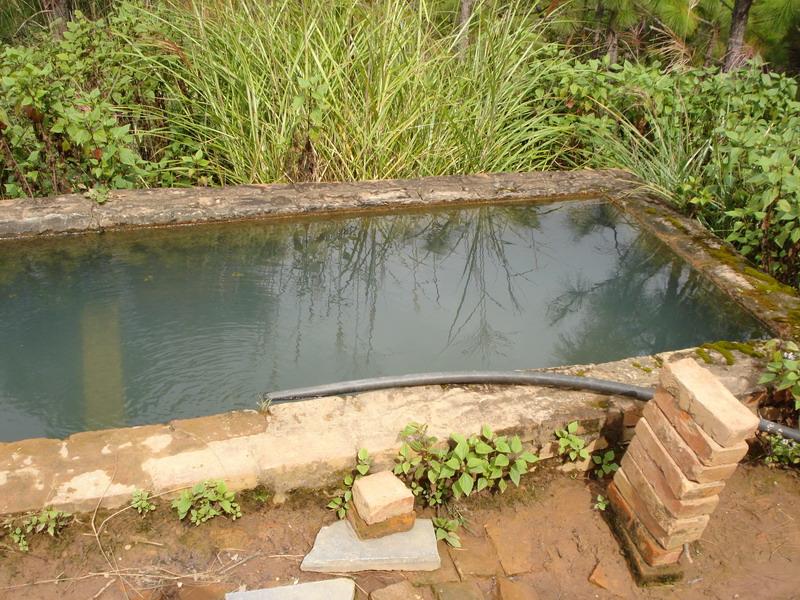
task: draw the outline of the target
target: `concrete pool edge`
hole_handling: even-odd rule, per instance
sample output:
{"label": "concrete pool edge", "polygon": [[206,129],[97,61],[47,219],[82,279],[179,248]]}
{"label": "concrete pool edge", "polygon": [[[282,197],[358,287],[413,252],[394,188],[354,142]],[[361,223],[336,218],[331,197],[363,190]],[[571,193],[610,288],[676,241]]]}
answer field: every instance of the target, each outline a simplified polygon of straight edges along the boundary
{"label": "concrete pool edge", "polygon": [[[410,421],[429,423],[431,433],[443,439],[453,432],[473,433],[486,423],[501,433],[518,434],[545,458],[553,455],[554,430],[575,419],[585,427],[587,440],[599,447],[622,437],[643,406],[632,399],[570,390],[516,386],[433,386],[390,389],[353,396],[330,397],[272,407],[268,415],[253,411],[237,411],[165,424],[79,433],[62,440],[40,438],[0,444],[0,514],[24,513],[50,506],[69,511],[89,511],[100,505],[111,508],[127,505],[134,489],[146,489],[154,493],[170,492],[207,479],[224,479],[234,491],[263,485],[277,492],[336,485],[343,469],[351,468],[358,448],[365,447],[375,459],[377,468],[389,467],[399,447],[398,432]],[[595,365],[563,367],[551,371],[596,377],[639,385],[654,385],[661,362],[695,354],[692,349]],[[738,397],[745,398],[755,390],[761,364],[752,358],[736,352],[736,365],[714,364],[709,366]]]}
{"label": "concrete pool edge", "polygon": [[99,204],[78,193],[46,198],[0,200],[0,240],[150,227],[164,227],[219,222],[292,217],[375,210],[542,200],[549,201],[595,197],[601,194],[616,195],[632,190],[636,185],[629,175],[617,170],[583,170],[525,173],[503,173],[443,176],[407,179],[348,182],[246,185],[211,188],[165,188],[113,191],[106,202]]}

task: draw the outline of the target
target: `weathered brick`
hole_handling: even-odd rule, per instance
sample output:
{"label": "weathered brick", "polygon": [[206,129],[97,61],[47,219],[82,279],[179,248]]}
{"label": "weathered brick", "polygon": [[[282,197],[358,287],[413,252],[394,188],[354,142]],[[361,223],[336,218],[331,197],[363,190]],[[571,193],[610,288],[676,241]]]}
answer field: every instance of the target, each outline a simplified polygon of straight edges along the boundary
{"label": "weathered brick", "polygon": [[629,447],[629,451],[639,445],[644,452],[648,455],[663,474],[666,481],[676,498],[683,500],[690,500],[717,495],[724,487],[724,482],[698,483],[689,480],[684,474],[655,435],[647,421],[643,419],[637,424],[635,436]]}
{"label": "weathered brick", "polygon": [[414,511],[394,516],[374,524],[368,524],[362,519],[357,510],[352,507],[347,512],[347,519],[360,539],[374,539],[397,533],[405,532],[411,530],[415,524],[416,514]]}
{"label": "weathered brick", "polygon": [[622,422],[623,426],[630,427],[635,425],[641,417],[646,403],[646,401],[639,400],[631,398],[626,398],[623,400],[617,401],[617,405],[622,411]]}
{"label": "weathered brick", "polygon": [[692,449],[686,443],[661,410],[656,403],[649,403],[644,412],[644,417],[655,435],[688,479],[700,483],[708,483],[726,480],[733,475],[738,465],[737,463],[714,466],[707,466],[702,463]]}
{"label": "weathered brick", "polygon": [[699,539],[709,520],[708,515],[683,519],[673,519],[654,498],[653,488],[644,487],[640,490],[634,487],[622,468],[615,475],[613,482],[620,494],[631,507],[635,516],[659,544],[666,550],[673,550],[679,548],[684,544]]}
{"label": "weathered brick", "polygon": [[384,471],[357,479],[353,486],[353,503],[360,516],[366,524],[373,525],[389,518],[413,512],[414,498],[413,494],[398,477],[389,471]]}
{"label": "weathered brick", "polygon": [[629,536],[644,559],[650,566],[659,566],[673,564],[679,560],[682,552],[682,547],[671,550],[664,549],[647,530],[634,513],[631,507],[619,492],[613,481],[608,488],[609,501],[620,526],[624,527]]}
{"label": "weathered brick", "polygon": [[669,512],[674,518],[685,518],[711,514],[716,508],[719,502],[719,496],[715,495],[709,497],[689,500],[679,499],[674,496],[661,472],[650,457],[641,452],[641,446],[637,446],[633,452],[628,451],[621,461],[621,465],[632,484],[638,488],[642,485],[642,481],[648,482]]}
{"label": "weathered brick", "polygon": [[689,413],[681,409],[676,399],[664,389],[659,387],[656,391],[653,400],[658,406],[685,442],[695,453],[701,462],[707,466],[714,466],[737,463],[747,454],[749,447],[746,441],[726,448],[721,446],[710,437],[697,424]]}
{"label": "weathered brick", "polygon": [[722,446],[727,447],[737,445],[755,433],[759,422],[758,418],[733,396],[730,392],[711,372],[697,364],[692,358],[686,358],[663,366],[660,376],[661,385],[678,400],[679,406],[690,414],[709,436]]}

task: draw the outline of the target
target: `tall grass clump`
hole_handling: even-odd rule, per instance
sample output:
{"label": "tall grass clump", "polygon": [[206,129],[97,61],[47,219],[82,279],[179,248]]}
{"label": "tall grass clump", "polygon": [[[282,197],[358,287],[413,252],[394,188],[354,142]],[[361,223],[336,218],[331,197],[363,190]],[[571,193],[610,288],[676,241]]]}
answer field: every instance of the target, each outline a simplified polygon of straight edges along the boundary
{"label": "tall grass clump", "polygon": [[167,92],[159,114],[172,130],[179,130],[202,150],[216,183],[374,179],[496,171],[544,170],[565,159],[566,127],[554,118],[554,109],[541,101],[542,83],[561,67],[554,47],[542,43],[539,30],[520,26],[520,10],[498,14],[485,9],[474,12],[467,51],[459,54],[457,32],[440,33],[426,1],[389,0],[371,3],[360,0],[222,0],[216,3],[196,1],[187,6],[176,5],[157,11],[142,10],[142,15],[158,22],[167,40],[154,40],[150,48],[139,45],[139,68],[159,75]]}

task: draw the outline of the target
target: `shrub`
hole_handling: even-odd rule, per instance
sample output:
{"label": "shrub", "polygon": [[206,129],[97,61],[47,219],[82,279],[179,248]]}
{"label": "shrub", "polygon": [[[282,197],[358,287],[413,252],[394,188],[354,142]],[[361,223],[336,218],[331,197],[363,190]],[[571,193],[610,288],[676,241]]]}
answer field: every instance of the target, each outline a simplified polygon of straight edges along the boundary
{"label": "shrub", "polygon": [[489,427],[484,426],[480,434],[467,437],[453,433],[449,441],[440,444],[436,437],[427,435],[427,425],[411,423],[401,432],[403,444],[397,457],[394,472],[407,481],[413,493],[429,506],[438,506],[455,499],[485,490],[506,491],[509,482],[519,485],[521,476],[529,471],[530,466],[539,460],[537,456],[525,450],[518,436],[496,436]]}

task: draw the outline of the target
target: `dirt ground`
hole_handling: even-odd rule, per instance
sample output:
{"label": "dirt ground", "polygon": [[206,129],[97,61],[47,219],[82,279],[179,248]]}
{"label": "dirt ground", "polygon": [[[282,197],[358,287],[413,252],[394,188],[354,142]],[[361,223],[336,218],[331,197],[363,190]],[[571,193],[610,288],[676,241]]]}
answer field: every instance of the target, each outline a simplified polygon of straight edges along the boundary
{"label": "dirt ground", "polygon": [[[800,477],[797,472],[774,470],[754,464],[741,467],[723,491],[721,503],[701,541],[692,546],[683,582],[671,587],[639,589],[634,585],[619,547],[601,513],[593,508],[595,496],[604,491],[599,484],[546,469],[503,496],[475,498],[459,507],[469,526],[462,532],[463,550],[440,546],[443,568],[431,573],[357,573],[358,599],[366,599],[370,591],[406,579],[419,586],[424,598],[434,598],[434,587],[447,582],[476,582],[487,600],[497,600],[502,579],[512,581],[522,598],[551,600],[561,598],[800,599]],[[278,507],[264,493],[250,492],[242,498],[244,516],[236,522],[219,518],[198,527],[179,523],[164,500],[155,514],[143,519],[130,509],[110,519],[98,538],[93,532],[91,515],[80,515],[59,539],[33,538],[28,555],[12,549],[8,537],[0,538],[0,598],[51,600],[108,600],[120,598],[151,600],[222,600],[226,591],[274,586],[323,579],[328,576],[300,572],[299,565],[321,525],[334,520],[321,495],[295,494]],[[607,586],[601,588],[588,580],[595,568]],[[97,528],[110,513],[98,513],[93,522]]]}

